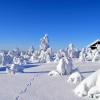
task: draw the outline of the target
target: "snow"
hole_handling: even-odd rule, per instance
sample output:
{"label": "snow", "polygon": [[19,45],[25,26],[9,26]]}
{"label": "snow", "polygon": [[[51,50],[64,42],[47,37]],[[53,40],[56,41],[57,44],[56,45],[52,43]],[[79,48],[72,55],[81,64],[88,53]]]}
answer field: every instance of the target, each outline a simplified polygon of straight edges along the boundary
{"label": "snow", "polygon": [[93,86],[88,92],[88,97],[92,98],[96,98],[96,94],[100,94],[100,91],[99,91],[97,86]]}
{"label": "snow", "polygon": [[64,75],[66,72],[65,67],[65,63],[64,59],[61,59],[59,62],[58,66],[57,64],[57,69],[58,73],[61,73],[59,74]]}
{"label": "snow", "polygon": [[100,52],[96,52],[92,60],[92,62],[100,61]]}
{"label": "snow", "polygon": [[74,45],[75,44],[70,43],[68,46],[68,56],[72,58],[74,58],[78,57],[78,52]]}
{"label": "snow", "polygon": [[50,72],[47,74],[50,76],[56,77],[54,76],[59,76],[60,75],[58,71],[54,70]]}
{"label": "snow", "polygon": [[76,84],[80,83],[83,79],[83,77],[80,72],[76,71],[77,72],[72,73],[68,78],[67,82],[70,83],[72,83],[76,85]]}
{"label": "snow", "polygon": [[79,96],[82,97],[83,96],[87,96],[88,94],[88,96],[93,98],[95,94],[96,94],[100,93],[100,69],[98,70],[85,79],[74,89],[74,93]]}
{"label": "snow", "polygon": [[56,70],[51,71],[48,75],[52,76],[59,75],[68,75],[72,73],[73,69],[72,70],[73,66],[71,58],[63,58],[61,59],[60,60],[57,66],[56,65]]}
{"label": "snow", "polygon": [[[51,71],[56,69],[57,63],[52,62],[50,63],[46,63],[44,64],[40,63],[36,63],[32,65],[28,65],[24,66],[24,72],[22,73],[16,73],[15,75],[9,74],[11,73],[7,74],[6,75],[5,71],[0,71],[0,91],[0,99],[3,100],[14,100],[19,97],[19,99],[18,100],[52,100],[84,100],[89,100],[89,98],[88,97],[84,98],[81,98],[81,99],[74,94],[73,89],[76,87],[72,85],[67,83],[68,76],[67,75],[63,76],[53,77],[48,76],[48,73]],[[91,63],[93,62],[85,63],[80,63],[76,61],[75,63],[74,61],[74,65],[79,67],[80,72],[83,76],[87,77],[88,76],[95,71],[100,68],[99,65],[100,63]],[[10,91],[7,91],[8,90]]]}

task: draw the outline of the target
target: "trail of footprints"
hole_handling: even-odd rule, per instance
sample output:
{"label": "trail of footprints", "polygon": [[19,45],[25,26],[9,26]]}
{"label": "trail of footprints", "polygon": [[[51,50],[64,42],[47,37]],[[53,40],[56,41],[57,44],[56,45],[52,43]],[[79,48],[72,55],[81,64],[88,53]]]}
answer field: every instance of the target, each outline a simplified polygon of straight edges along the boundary
{"label": "trail of footprints", "polygon": [[19,100],[20,96],[25,93],[26,93],[26,92],[30,86],[31,86],[33,81],[34,81],[34,77],[31,79],[30,80],[26,85],[24,89],[20,91],[18,96],[15,97],[15,100]]}

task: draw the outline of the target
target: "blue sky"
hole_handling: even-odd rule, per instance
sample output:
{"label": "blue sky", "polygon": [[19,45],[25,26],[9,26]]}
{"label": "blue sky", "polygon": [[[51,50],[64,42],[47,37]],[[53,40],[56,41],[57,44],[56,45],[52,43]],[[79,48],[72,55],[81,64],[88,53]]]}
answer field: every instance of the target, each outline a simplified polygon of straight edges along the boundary
{"label": "blue sky", "polygon": [[56,49],[61,48],[67,47],[68,44],[72,42],[73,43],[79,48],[84,47],[89,43],[99,38],[100,38],[100,4],[99,0],[0,0],[0,49],[11,49],[17,47],[22,48],[20,49],[25,49],[29,47],[33,44],[36,48],[38,47],[40,42],[40,38],[46,33],[49,35],[50,41],[51,46]]}

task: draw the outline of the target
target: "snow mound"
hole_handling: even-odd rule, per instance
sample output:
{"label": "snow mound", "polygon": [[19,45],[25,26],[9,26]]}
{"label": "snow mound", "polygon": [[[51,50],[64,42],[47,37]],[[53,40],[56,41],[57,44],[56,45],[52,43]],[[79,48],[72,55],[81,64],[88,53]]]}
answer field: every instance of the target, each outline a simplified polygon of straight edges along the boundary
{"label": "snow mound", "polygon": [[[72,73],[72,68],[73,68],[72,60],[68,59],[67,57],[65,60],[64,58],[61,59],[60,60],[57,66],[56,66],[56,70],[55,71],[52,71],[48,75],[51,75],[52,74],[54,76],[54,75],[58,75],[59,74],[59,75],[68,75]],[[59,73],[57,74],[57,73]],[[56,74],[55,73],[56,73]]]}
{"label": "snow mound", "polygon": [[56,70],[62,75],[64,75],[66,71],[65,68],[65,63],[64,59],[61,59],[59,62],[58,66],[57,64],[57,69]]}
{"label": "snow mound", "polygon": [[[88,95],[90,97],[94,97],[90,95],[93,95],[98,92],[98,89],[100,92],[100,83],[99,85],[100,81],[100,70],[99,70],[95,72],[85,79],[74,89],[74,93],[78,96],[82,97],[83,96],[87,96]],[[93,87],[96,86],[95,88]],[[96,88],[97,87],[99,88]]]}
{"label": "snow mound", "polygon": [[88,93],[88,97],[93,98],[99,98],[100,96],[100,91],[97,86],[95,86],[91,88]]}
{"label": "snow mound", "polygon": [[81,82],[83,80],[83,76],[80,74],[81,73],[77,71],[77,72],[72,73],[69,77],[67,81],[68,83],[72,83],[76,85],[76,84]]}
{"label": "snow mound", "polygon": [[54,70],[48,73],[49,76],[54,76],[52,77],[56,76],[59,76],[60,74],[56,71]]}

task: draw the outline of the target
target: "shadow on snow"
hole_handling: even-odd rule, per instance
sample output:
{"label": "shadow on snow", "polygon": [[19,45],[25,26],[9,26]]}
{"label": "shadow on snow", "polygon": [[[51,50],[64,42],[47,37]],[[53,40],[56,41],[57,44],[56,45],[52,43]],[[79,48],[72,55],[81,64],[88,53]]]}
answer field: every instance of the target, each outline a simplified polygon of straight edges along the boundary
{"label": "shadow on snow", "polygon": [[28,74],[32,73],[36,73],[40,74],[44,73],[45,74],[51,72],[49,71],[36,71],[32,72],[22,72],[24,73],[28,73]]}
{"label": "shadow on snow", "polygon": [[[29,68],[41,66],[38,64],[35,65],[34,63],[33,65],[31,64],[29,65],[19,65],[18,68],[20,69],[24,69],[22,70]],[[0,70],[0,72],[7,71],[6,70],[7,67],[4,66],[3,68],[1,65]],[[0,74],[1,74],[2,73],[0,73]]]}
{"label": "shadow on snow", "polygon": [[85,71],[83,72],[79,72],[83,74],[92,73],[96,71]]}

